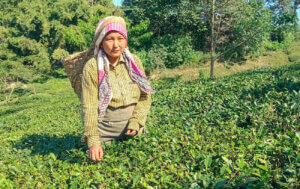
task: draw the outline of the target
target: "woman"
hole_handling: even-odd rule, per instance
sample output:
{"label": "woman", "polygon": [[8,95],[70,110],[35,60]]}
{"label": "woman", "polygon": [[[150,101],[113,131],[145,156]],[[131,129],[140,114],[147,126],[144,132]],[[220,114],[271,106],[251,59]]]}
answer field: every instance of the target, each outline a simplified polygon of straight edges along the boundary
{"label": "woman", "polygon": [[100,161],[103,157],[103,150],[100,142],[110,143],[114,139],[119,139],[128,136],[133,136],[144,133],[146,117],[149,111],[151,104],[151,99],[150,95],[153,91],[144,74],[144,70],[140,60],[136,57],[131,55],[127,47],[127,36],[126,25],[124,19],[119,17],[108,17],[103,19],[98,23],[93,42],[87,53],[94,51],[94,58],[90,59],[85,65],[83,69],[81,84],[82,90],[81,97],[83,112],[84,133],[83,142],[87,142],[89,149],[89,158],[94,161]]}

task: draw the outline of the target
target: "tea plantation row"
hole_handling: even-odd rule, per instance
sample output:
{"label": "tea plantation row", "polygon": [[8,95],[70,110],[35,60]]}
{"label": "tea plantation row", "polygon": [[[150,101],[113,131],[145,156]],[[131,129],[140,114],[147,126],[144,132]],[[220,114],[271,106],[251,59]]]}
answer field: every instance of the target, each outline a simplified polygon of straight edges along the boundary
{"label": "tea plantation row", "polygon": [[232,76],[214,79],[201,79],[191,82],[181,82],[176,79],[166,79],[152,82],[157,92],[153,95],[152,109],[147,122],[147,135],[143,137],[137,137],[113,144],[105,148],[105,156],[103,162],[95,163],[89,160],[86,155],[87,147],[80,144],[80,138],[83,131],[80,115],[80,103],[73,92],[67,79],[53,79],[46,83],[36,85],[36,94],[25,95],[14,102],[0,105],[0,188],[186,188],[299,188],[299,175],[300,157],[299,153],[300,71],[300,64],[294,64],[287,67],[262,69],[244,72]]}

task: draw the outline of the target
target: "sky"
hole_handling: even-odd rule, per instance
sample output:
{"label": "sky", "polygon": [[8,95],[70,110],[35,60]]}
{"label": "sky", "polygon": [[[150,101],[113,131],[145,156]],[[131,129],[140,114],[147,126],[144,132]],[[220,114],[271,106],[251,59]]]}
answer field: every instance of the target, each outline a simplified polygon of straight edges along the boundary
{"label": "sky", "polygon": [[[113,0],[113,3],[117,6],[121,6],[123,0]],[[298,24],[300,24],[300,9],[297,10],[298,20]]]}
{"label": "sky", "polygon": [[121,6],[121,4],[123,0],[113,0],[113,3],[117,6]]}

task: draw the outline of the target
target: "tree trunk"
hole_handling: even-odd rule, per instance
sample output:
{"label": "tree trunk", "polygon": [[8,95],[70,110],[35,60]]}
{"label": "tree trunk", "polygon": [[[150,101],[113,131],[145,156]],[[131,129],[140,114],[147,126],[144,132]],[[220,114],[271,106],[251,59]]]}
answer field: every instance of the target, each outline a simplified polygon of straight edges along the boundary
{"label": "tree trunk", "polygon": [[215,55],[215,51],[214,34],[214,23],[215,7],[215,0],[211,0],[211,63],[210,76],[211,78],[214,77],[214,67]]}
{"label": "tree trunk", "polygon": [[296,32],[296,28],[298,24],[297,20],[298,21],[297,17],[298,19],[297,15],[297,11],[300,1],[300,0],[294,0],[294,4],[293,8],[294,14],[296,17],[296,22],[294,24],[294,28]]}

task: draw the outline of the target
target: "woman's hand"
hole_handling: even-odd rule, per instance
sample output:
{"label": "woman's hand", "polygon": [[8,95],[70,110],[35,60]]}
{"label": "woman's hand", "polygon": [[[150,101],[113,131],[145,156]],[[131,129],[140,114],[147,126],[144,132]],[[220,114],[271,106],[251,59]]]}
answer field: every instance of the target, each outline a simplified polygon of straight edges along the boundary
{"label": "woman's hand", "polygon": [[137,132],[136,130],[128,129],[126,133],[125,134],[125,135],[130,136],[134,136],[138,133]]}
{"label": "woman's hand", "polygon": [[103,149],[101,145],[100,146],[96,145],[97,146],[93,146],[89,148],[89,158],[94,161],[101,161],[103,158]]}

